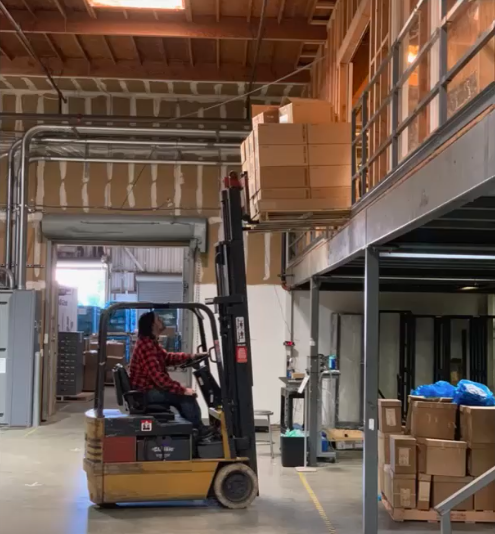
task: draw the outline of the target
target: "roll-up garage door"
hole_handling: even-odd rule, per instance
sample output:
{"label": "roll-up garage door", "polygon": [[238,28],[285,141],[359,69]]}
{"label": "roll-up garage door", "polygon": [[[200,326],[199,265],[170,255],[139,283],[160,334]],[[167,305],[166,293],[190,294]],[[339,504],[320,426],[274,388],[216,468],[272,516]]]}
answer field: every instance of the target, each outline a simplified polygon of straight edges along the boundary
{"label": "roll-up garage door", "polygon": [[137,285],[138,301],[143,302],[154,302],[158,303],[167,302],[183,302],[183,281],[181,275],[137,275],[136,278]]}

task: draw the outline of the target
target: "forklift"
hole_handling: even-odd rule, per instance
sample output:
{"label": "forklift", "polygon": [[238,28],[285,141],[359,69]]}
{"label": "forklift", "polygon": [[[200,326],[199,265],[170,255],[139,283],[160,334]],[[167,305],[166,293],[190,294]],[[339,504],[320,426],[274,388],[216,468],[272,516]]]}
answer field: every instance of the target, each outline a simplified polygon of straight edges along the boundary
{"label": "forklift", "polygon": [[[225,239],[215,245],[215,262],[217,296],[206,303],[116,303],[104,310],[100,317],[98,365],[94,407],[85,414],[85,450],[84,467],[91,501],[101,507],[130,503],[216,499],[222,506],[232,509],[247,508],[258,494],[255,428],[252,389],[253,383],[243,238],[243,224],[242,187],[234,172],[224,179],[224,188],[221,193],[221,208]],[[132,390],[126,369],[118,364],[113,370],[117,403],[124,410],[105,410],[105,394],[106,344],[110,317],[118,310],[131,309],[144,310],[183,310],[194,314],[197,321],[200,343],[198,350],[203,356],[182,364],[182,368],[190,367],[208,407],[210,423],[217,430],[218,440],[199,442],[191,423],[174,414],[168,406],[147,404],[144,392]],[[210,330],[212,346],[208,348],[205,328],[205,318]],[[209,306],[213,306],[218,316],[220,337],[217,330],[215,314]],[[218,383],[212,372],[212,366],[216,367]]]}

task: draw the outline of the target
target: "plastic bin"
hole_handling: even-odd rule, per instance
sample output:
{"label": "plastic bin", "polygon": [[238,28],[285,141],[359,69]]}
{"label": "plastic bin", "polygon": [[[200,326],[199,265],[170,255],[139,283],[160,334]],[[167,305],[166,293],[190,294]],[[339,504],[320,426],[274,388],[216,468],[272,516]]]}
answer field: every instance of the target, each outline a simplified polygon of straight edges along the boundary
{"label": "plastic bin", "polygon": [[283,467],[298,467],[304,465],[304,437],[289,437],[281,436],[281,461]]}

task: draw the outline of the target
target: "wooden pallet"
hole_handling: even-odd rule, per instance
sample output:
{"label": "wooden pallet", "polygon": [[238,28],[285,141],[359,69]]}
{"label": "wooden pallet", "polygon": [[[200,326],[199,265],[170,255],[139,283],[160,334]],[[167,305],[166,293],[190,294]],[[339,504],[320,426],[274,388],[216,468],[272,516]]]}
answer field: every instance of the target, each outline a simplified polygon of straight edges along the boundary
{"label": "wooden pallet", "polygon": [[327,429],[327,437],[329,441],[335,441],[333,442],[342,441],[363,441],[363,433],[361,430],[351,429]]}
{"label": "wooden pallet", "polygon": [[[411,521],[423,521],[435,523],[440,521],[440,515],[433,509],[425,510],[394,508],[382,493],[382,498],[381,502],[393,520],[398,522]],[[495,511],[451,511],[451,522],[477,523],[495,523]]]}
{"label": "wooden pallet", "polygon": [[255,224],[249,226],[252,231],[280,231],[299,230],[334,229],[336,231],[342,226],[347,223],[350,217],[350,210],[330,210],[309,212],[302,210],[300,211],[270,211],[257,213],[253,218]]}
{"label": "wooden pallet", "polygon": [[93,400],[95,395],[94,392],[83,392],[79,394],[74,396],[68,395],[61,396],[57,396],[57,400],[61,402],[89,402]]}

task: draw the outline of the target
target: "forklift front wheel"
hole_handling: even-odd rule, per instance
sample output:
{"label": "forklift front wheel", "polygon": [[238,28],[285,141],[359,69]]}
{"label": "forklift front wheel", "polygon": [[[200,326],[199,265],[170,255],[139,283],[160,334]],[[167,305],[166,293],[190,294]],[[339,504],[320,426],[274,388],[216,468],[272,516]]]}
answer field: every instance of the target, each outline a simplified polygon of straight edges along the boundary
{"label": "forklift front wheel", "polygon": [[222,506],[231,509],[242,509],[248,507],[258,494],[258,484],[257,477],[251,468],[244,464],[240,463],[233,463],[222,466],[216,476],[214,482],[214,495]]}

